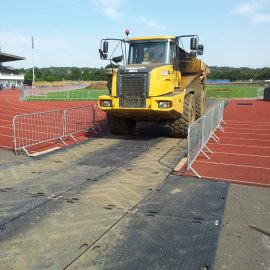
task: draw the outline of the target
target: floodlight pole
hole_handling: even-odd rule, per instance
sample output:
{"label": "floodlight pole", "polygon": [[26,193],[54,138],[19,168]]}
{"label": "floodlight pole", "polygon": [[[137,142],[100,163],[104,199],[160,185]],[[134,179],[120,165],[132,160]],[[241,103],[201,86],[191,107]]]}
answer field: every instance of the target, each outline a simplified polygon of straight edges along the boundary
{"label": "floodlight pole", "polygon": [[35,77],[34,62],[34,38],[32,35],[32,86],[36,85],[35,84]]}

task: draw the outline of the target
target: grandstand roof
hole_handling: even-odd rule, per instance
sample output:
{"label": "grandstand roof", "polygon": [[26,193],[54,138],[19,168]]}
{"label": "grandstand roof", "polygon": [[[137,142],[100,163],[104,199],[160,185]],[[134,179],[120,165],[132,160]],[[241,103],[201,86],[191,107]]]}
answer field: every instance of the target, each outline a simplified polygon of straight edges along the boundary
{"label": "grandstand roof", "polygon": [[4,53],[2,52],[0,52],[0,62],[8,62],[12,61],[25,60],[25,57],[18,56]]}

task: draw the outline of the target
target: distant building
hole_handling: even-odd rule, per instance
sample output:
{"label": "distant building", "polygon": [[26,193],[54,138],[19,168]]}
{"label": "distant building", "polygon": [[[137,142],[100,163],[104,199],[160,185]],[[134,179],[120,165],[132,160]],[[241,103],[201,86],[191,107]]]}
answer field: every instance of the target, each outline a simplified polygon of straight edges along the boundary
{"label": "distant building", "polygon": [[5,88],[10,88],[21,87],[23,84],[24,79],[24,75],[20,74],[17,73],[14,68],[7,66],[3,66],[3,63],[6,62],[16,61],[21,60],[25,60],[25,58],[19,56],[7,54],[0,51],[0,90],[4,89]]}

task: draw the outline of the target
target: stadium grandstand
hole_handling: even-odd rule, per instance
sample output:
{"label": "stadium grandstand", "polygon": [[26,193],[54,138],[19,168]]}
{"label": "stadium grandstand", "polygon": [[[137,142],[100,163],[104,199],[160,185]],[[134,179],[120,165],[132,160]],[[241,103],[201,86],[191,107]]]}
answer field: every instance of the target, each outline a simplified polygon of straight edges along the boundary
{"label": "stadium grandstand", "polygon": [[23,84],[24,79],[24,75],[20,74],[17,73],[14,68],[7,66],[3,66],[3,63],[8,62],[21,60],[25,60],[25,57],[22,57],[5,53],[1,52],[1,49],[0,52],[0,90],[2,90],[6,88],[12,88],[21,87]]}

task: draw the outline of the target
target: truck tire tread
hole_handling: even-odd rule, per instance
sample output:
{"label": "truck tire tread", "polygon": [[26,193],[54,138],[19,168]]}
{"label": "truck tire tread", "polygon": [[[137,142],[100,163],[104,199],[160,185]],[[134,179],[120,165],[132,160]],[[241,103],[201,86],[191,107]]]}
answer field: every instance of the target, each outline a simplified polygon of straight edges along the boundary
{"label": "truck tire tread", "polygon": [[191,114],[192,114],[192,106],[195,106],[194,101],[194,95],[192,94],[190,94],[186,96],[184,103],[184,111],[182,115],[176,119],[175,120],[171,120],[169,123],[170,132],[171,136],[181,138],[186,138],[188,134],[188,129],[189,125],[193,122]]}
{"label": "truck tire tread", "polygon": [[198,96],[196,96],[195,102],[196,118],[197,119],[204,115],[206,110],[206,95],[204,90],[202,90],[200,95]]}

